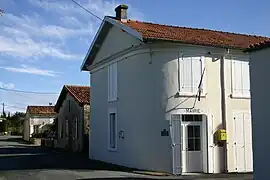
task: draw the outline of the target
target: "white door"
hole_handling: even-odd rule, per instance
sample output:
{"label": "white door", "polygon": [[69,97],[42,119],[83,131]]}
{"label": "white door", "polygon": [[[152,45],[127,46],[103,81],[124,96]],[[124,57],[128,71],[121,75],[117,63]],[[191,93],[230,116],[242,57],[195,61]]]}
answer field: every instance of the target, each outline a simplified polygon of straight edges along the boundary
{"label": "white door", "polygon": [[182,150],[182,156],[183,172],[203,172],[203,165],[202,136],[202,123],[200,122],[182,122],[182,138],[183,136],[182,143],[183,143]]}
{"label": "white door", "polygon": [[251,117],[250,113],[245,113],[239,112],[234,114],[234,154],[235,170],[238,172],[246,172],[253,171],[253,166],[252,147],[252,140],[251,121]]}

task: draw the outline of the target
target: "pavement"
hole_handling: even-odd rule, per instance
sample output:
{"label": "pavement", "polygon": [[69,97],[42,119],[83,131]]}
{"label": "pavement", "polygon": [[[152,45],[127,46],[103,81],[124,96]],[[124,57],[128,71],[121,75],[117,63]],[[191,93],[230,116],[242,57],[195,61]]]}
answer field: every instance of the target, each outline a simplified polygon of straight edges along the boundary
{"label": "pavement", "polygon": [[123,169],[97,161],[89,160],[84,156],[78,154],[66,152],[48,148],[39,147],[27,144],[22,141],[20,136],[0,136],[0,180],[57,180],[61,179],[68,180],[76,180],[107,179],[109,180],[118,179],[175,179],[218,180],[226,179],[233,180],[252,180],[252,174],[231,174],[209,175],[204,174],[184,176],[154,176],[146,175],[143,173],[136,173],[130,169]]}

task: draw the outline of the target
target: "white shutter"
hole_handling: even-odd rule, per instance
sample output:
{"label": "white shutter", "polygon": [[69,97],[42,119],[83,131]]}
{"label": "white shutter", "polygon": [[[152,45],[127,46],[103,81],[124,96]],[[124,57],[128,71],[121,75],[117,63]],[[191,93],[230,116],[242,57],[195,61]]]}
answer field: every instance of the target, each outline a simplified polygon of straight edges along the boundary
{"label": "white shutter", "polygon": [[117,100],[117,63],[115,63],[113,64],[108,66],[108,101],[112,101]]}
{"label": "white shutter", "polygon": [[113,91],[112,89],[113,93],[112,91],[113,97],[112,98],[113,100],[117,100],[117,63],[114,63],[113,66],[113,78],[112,82],[113,86]]}
{"label": "white shutter", "polygon": [[242,64],[242,82],[243,88],[242,86],[243,94],[244,96],[249,97],[250,95],[250,85],[249,70],[249,63],[245,61],[243,61]]}
{"label": "white shutter", "polygon": [[193,90],[192,92],[196,94],[196,93],[198,90],[198,86],[201,78],[202,72],[202,62],[201,57],[193,57],[192,60],[192,73],[193,77],[192,82]]}
{"label": "white shutter", "polygon": [[183,57],[181,61],[180,60],[181,67],[181,71],[183,72],[180,72],[182,76],[181,80],[180,84],[181,82],[181,91],[185,93],[191,93],[193,88],[192,81],[193,77],[192,76],[192,61],[191,57]]}
{"label": "white shutter", "polygon": [[181,127],[181,119],[180,121],[181,115],[177,114],[171,116],[171,124],[170,128],[171,134],[172,143],[173,161],[173,174],[177,175],[181,174],[182,170],[181,169],[181,135],[180,131]]}
{"label": "white shutter", "polygon": [[233,69],[231,70],[233,71],[232,76],[233,82],[232,86],[233,96],[242,96],[242,86],[243,88],[242,83],[242,65],[241,61],[232,61],[233,65],[232,66]]}

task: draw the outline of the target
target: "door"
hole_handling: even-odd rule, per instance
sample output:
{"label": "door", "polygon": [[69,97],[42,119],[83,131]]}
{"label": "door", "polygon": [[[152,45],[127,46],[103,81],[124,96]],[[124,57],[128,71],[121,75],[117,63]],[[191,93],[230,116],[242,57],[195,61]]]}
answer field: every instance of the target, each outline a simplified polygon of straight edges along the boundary
{"label": "door", "polygon": [[234,147],[234,154],[235,170],[238,172],[248,172],[253,171],[253,167],[252,146],[252,138],[251,121],[251,117],[250,113],[247,113],[239,112],[234,114],[234,119],[233,117],[234,123],[234,140],[235,140],[233,145]]}
{"label": "door", "polygon": [[183,122],[182,125],[182,141],[183,145],[182,148],[182,154],[183,172],[203,172],[203,165],[202,136],[202,123],[200,122]]}

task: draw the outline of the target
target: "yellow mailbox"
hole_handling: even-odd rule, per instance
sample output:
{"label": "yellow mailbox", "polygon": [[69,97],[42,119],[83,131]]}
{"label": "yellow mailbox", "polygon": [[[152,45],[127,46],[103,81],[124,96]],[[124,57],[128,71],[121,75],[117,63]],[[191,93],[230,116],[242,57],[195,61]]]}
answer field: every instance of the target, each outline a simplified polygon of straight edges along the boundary
{"label": "yellow mailbox", "polygon": [[225,129],[219,129],[218,131],[217,129],[216,135],[217,141],[226,141],[227,139],[227,134]]}

